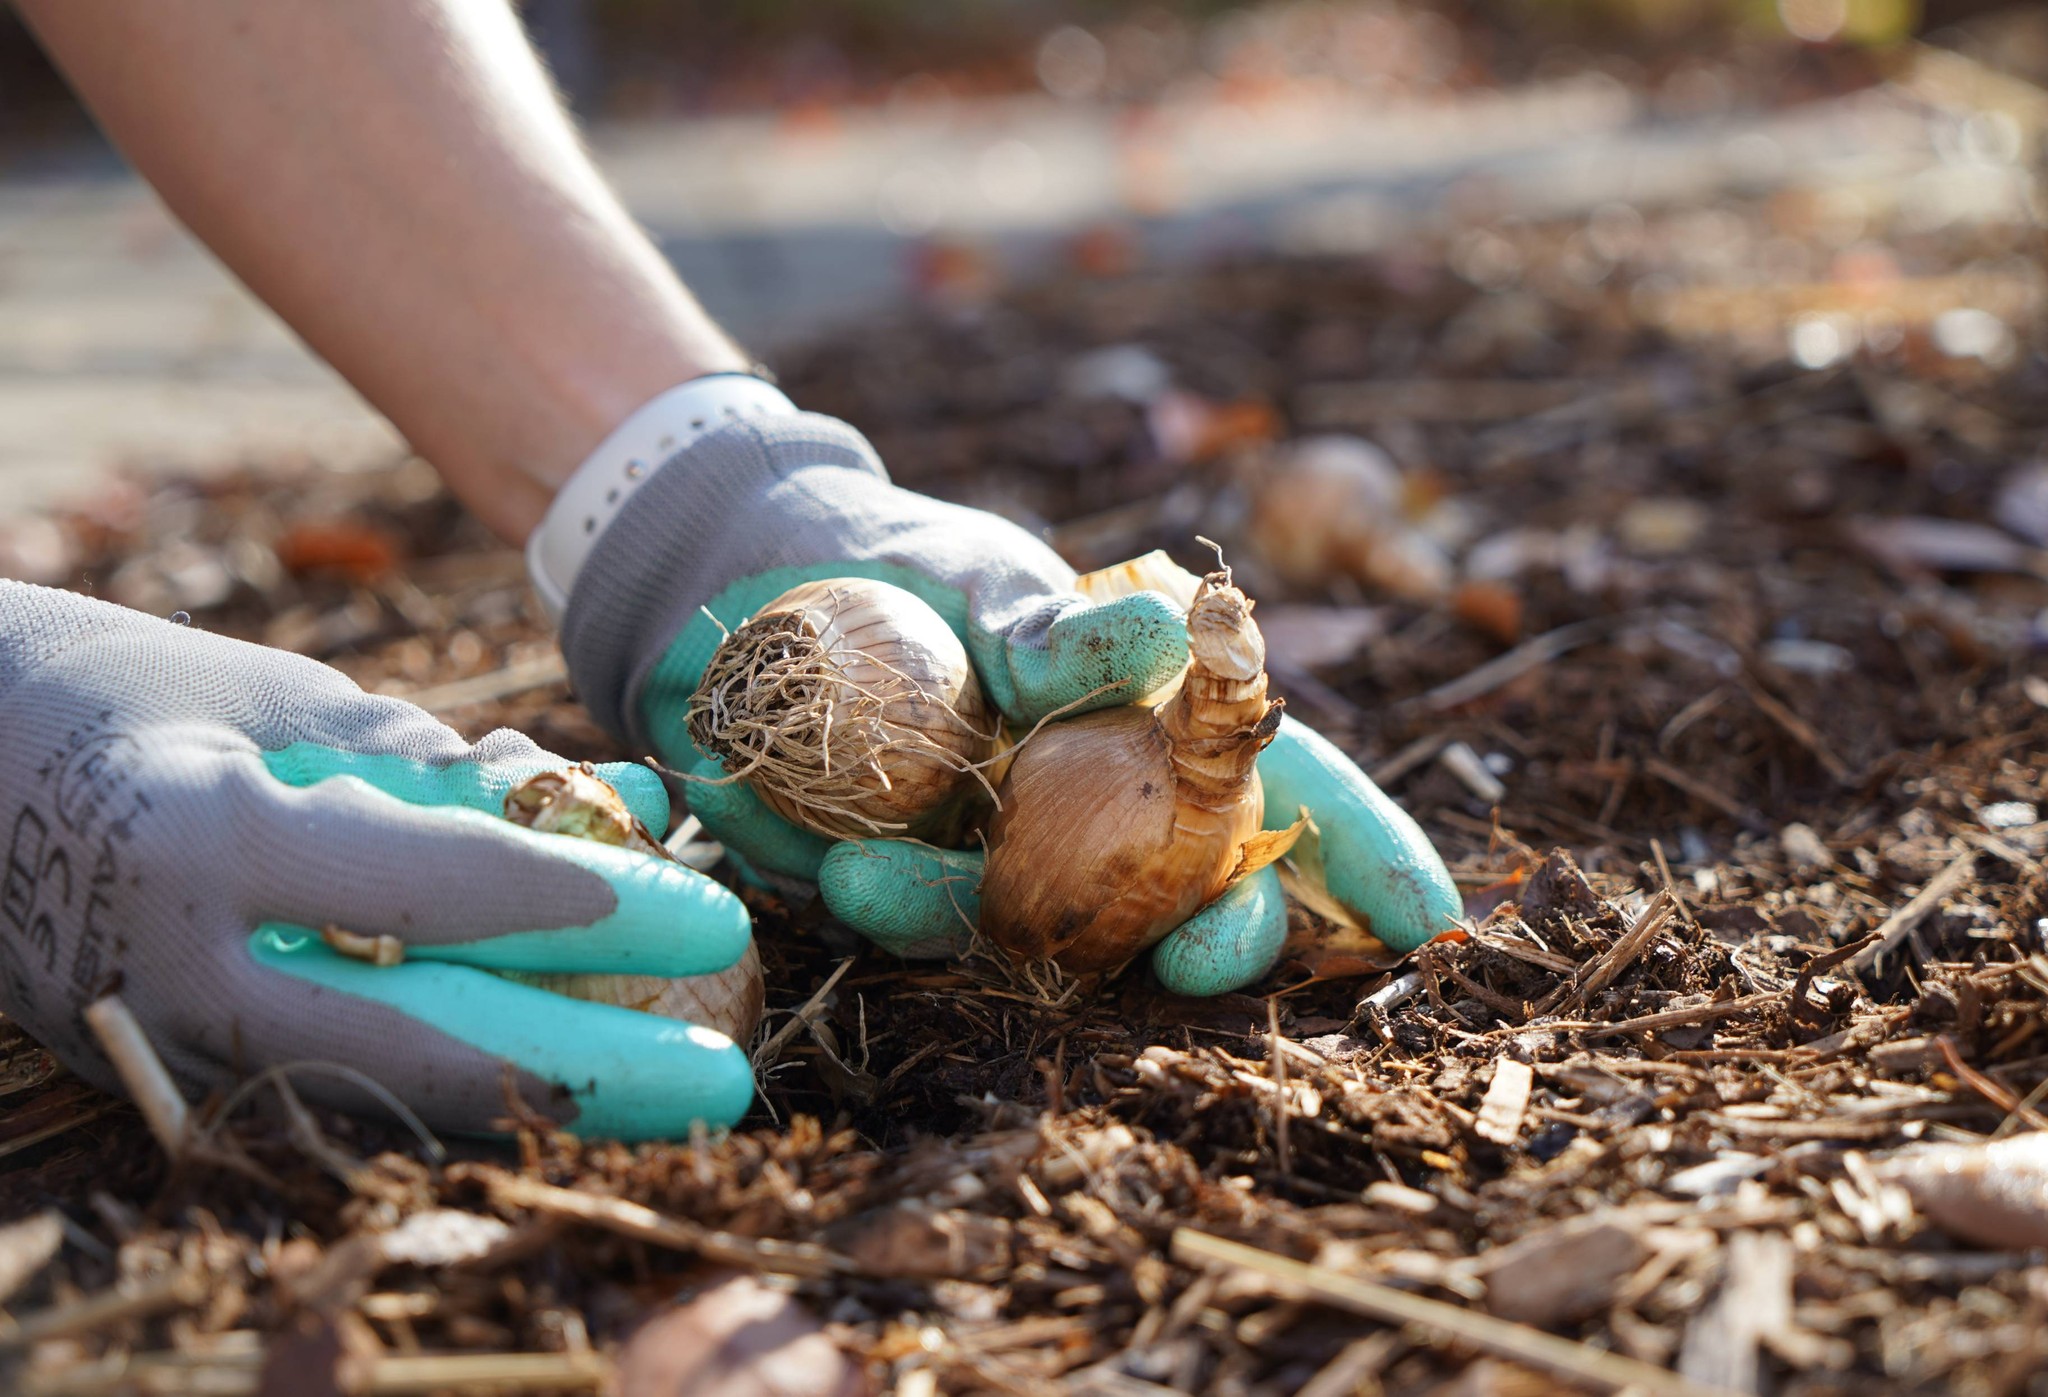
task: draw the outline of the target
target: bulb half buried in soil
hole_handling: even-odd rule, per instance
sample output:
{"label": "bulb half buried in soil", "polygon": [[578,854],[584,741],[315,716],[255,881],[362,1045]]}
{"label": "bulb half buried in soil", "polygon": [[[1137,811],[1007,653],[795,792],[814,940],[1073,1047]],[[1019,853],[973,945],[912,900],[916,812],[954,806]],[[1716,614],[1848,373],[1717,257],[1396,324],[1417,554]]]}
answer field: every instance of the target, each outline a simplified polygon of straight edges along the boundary
{"label": "bulb half buried in soil", "polygon": [[945,621],[913,593],[870,579],[846,578],[802,584],[779,596],[720,644],[691,700],[687,722],[692,739],[785,820],[829,837],[852,838],[897,834],[943,838],[985,782],[980,769],[996,750],[997,726],[962,645]]}

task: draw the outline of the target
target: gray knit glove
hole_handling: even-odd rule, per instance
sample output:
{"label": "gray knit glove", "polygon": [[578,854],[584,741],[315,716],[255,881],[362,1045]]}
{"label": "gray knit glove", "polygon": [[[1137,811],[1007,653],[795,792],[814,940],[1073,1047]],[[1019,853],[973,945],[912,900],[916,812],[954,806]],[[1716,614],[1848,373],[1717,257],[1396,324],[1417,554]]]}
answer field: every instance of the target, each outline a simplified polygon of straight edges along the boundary
{"label": "gray knit glove", "polygon": [[[999,517],[896,488],[861,433],[837,419],[798,411],[772,390],[759,389],[752,409],[696,422],[702,430],[652,469],[630,457],[608,478],[609,444],[577,474],[528,548],[546,598],[551,552],[589,536],[587,560],[569,567],[560,639],[579,695],[607,728],[692,774],[724,778],[716,760],[694,748],[686,728],[687,703],[720,639],[785,590],[804,581],[855,576],[885,580],[921,596],[960,634],[988,698],[1011,719],[1029,724],[1052,710],[1124,703],[1170,679],[1186,662],[1186,630],[1179,607],[1152,592],[1096,603],[1077,593],[1075,572],[1040,540]],[[690,806],[745,870],[815,882],[828,842],[776,818],[743,783],[693,785]]]}
{"label": "gray knit glove", "polygon": [[[367,695],[336,671],[304,658],[213,636],[63,592],[0,581],[0,840],[0,1006],[88,1080],[113,1088],[116,1079],[79,1013],[93,999],[117,990],[183,1087],[201,1093],[278,1064],[319,1060],[366,1073],[438,1128],[481,1132],[506,1115],[508,1081],[535,1107],[582,1133],[642,1138],[685,1134],[694,1121],[725,1125],[743,1113],[753,1093],[746,1057],[721,1035],[622,1009],[567,999],[486,973],[491,970],[689,975],[718,971],[738,959],[750,934],[744,907],[722,887],[688,870],[623,850],[526,830],[497,817],[508,789],[537,772],[566,765],[518,734],[502,730],[473,745],[411,704]],[[405,942],[405,963],[382,968],[334,955],[316,934],[326,924]],[[666,827],[667,799],[650,772],[626,766],[603,772],[654,829]],[[310,1072],[298,1083],[307,1094],[354,1109],[373,1098],[331,1074]]]}
{"label": "gray knit glove", "polygon": [[[833,843],[784,821],[689,739],[688,702],[721,638],[796,583],[849,575],[884,580],[920,595],[961,636],[987,696],[1011,720],[1028,724],[1052,711],[1127,702],[1173,677],[1187,661],[1184,610],[1161,594],[1144,592],[1097,604],[1077,593],[1075,573],[1043,543],[1004,519],[895,488],[866,439],[843,421],[801,411],[765,385],[713,377],[675,389],[633,415],[570,479],[528,547],[543,600],[562,605],[562,645],[579,691],[597,719],[695,777],[690,806],[745,872],[813,882],[835,917],[893,953],[924,956],[959,953],[977,915],[978,854],[883,839]],[[1268,825],[1285,828],[1305,807],[1315,816],[1333,894],[1390,944],[1406,950],[1448,928],[1462,909],[1454,883],[1423,831],[1331,743],[1289,720],[1260,760]],[[1162,984],[1182,994],[1217,994],[1257,981],[1281,954],[1288,919],[1275,872],[1246,880],[1159,944],[1151,962]]]}

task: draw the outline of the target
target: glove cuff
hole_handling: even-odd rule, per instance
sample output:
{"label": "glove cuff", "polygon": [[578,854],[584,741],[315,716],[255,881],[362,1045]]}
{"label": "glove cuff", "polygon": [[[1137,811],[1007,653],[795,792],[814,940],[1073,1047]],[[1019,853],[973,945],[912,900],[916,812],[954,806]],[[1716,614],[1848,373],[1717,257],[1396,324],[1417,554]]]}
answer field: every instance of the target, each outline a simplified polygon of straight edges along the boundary
{"label": "glove cuff", "polygon": [[[572,682],[588,711],[610,733],[636,745],[645,745],[631,699],[674,637],[705,603],[737,578],[778,565],[778,549],[833,523],[847,506],[835,497],[819,501],[825,520],[801,518],[805,501],[775,497],[776,490],[793,475],[832,479],[850,494],[889,477],[862,434],[837,419],[798,411],[777,391],[756,382],[752,390],[762,410],[684,419],[695,431],[625,488],[616,478],[595,496],[610,516],[551,512],[540,533],[556,526],[575,536],[575,567],[559,622],[561,644]],[[543,559],[535,568],[558,566],[548,542],[529,548]]]}
{"label": "glove cuff", "polygon": [[699,439],[739,419],[794,415],[797,410],[786,396],[761,377],[744,373],[720,373],[697,378],[663,392],[630,415],[585,459],[564,484],[525,546],[529,575],[550,621],[559,627],[575,582],[598,541],[641,484],[670,462],[687,453]]}

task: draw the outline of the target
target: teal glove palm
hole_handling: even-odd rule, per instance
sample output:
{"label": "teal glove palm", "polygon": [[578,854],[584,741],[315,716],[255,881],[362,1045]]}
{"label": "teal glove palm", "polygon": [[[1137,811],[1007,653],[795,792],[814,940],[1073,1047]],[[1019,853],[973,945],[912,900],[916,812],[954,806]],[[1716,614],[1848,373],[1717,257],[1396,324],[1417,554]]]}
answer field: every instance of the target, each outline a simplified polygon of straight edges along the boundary
{"label": "teal glove palm", "polygon": [[[439,1129],[482,1133],[505,1115],[508,1079],[532,1108],[583,1134],[660,1138],[737,1120],[753,1097],[746,1055],[718,1033],[516,984],[486,970],[695,976],[732,965],[750,936],[746,909],[723,887],[688,870],[615,848],[524,830],[497,816],[512,785],[564,762],[510,731],[471,744],[408,703],[366,695],[339,673],[309,660],[193,631],[66,593],[0,582],[0,825],[11,842],[0,897],[0,1006],[89,1080],[118,1086],[78,1011],[115,988],[185,1088],[205,1093],[272,1066],[307,1061],[344,1065],[374,1079]],[[329,924],[403,942],[405,962],[380,968],[333,954],[315,930]],[[666,825],[667,795],[644,767],[602,771],[652,827]],[[371,1097],[324,1073],[305,1079],[306,1094],[346,1107],[375,1110]]]}
{"label": "teal glove palm", "polygon": [[[868,443],[843,422],[788,410],[741,416],[706,433],[635,486],[573,582],[561,641],[580,692],[600,721],[692,777],[690,807],[746,874],[815,882],[836,916],[889,951],[916,956],[958,954],[975,922],[979,856],[896,841],[832,842],[786,824],[741,784],[714,784],[724,771],[691,743],[684,723],[689,699],[722,635],[796,583],[848,575],[885,580],[921,596],[959,633],[992,702],[1023,725],[1071,704],[1076,712],[1133,700],[1174,676],[1187,660],[1182,609],[1154,592],[1096,604],[1076,593],[1074,572],[1043,544],[1004,520],[892,487]],[[1290,722],[1261,761],[1270,819],[1285,826],[1303,804],[1324,821],[1336,892],[1391,942],[1414,944],[1443,928],[1458,907],[1447,873],[1419,829],[1332,746]],[[1152,963],[1169,988],[1215,995],[1260,978],[1277,958],[1287,924],[1276,876],[1269,871],[1240,885],[1160,943]]]}

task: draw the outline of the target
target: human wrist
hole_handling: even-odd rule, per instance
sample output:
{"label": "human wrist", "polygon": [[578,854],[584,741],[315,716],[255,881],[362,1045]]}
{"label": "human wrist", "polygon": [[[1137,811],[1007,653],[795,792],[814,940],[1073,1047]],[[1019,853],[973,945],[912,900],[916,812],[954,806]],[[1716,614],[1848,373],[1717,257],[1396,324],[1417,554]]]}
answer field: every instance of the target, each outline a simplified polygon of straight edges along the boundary
{"label": "human wrist", "polygon": [[759,373],[736,369],[718,371],[687,380],[654,396],[626,415],[583,460],[564,476],[548,509],[526,542],[529,575],[550,619],[559,624],[573,585],[606,529],[638,488],[658,471],[682,465],[692,446],[706,434],[734,421],[795,415],[796,406]]}
{"label": "human wrist", "polygon": [[819,414],[782,410],[720,421],[643,477],[609,522],[586,534],[578,517],[573,534],[587,549],[558,625],[562,650],[579,697],[601,726],[639,747],[648,746],[649,734],[641,729],[639,693],[681,632],[701,618],[706,605],[735,625],[752,607],[725,595],[736,583],[792,567],[869,555],[892,529],[872,491],[887,484],[887,474],[867,440],[847,424]]}

